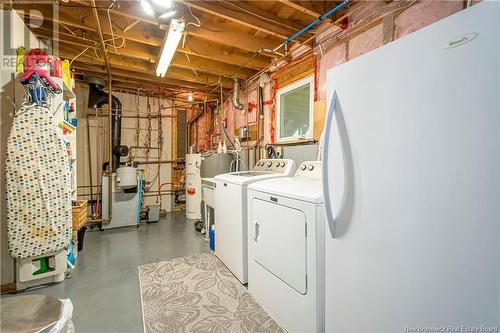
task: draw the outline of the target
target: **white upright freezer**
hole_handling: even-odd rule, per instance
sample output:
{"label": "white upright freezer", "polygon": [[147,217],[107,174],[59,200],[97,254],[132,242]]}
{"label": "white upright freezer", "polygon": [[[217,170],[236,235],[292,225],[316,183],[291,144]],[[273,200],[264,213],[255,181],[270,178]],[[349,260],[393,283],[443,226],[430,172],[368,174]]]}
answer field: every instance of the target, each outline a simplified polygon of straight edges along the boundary
{"label": "white upright freezer", "polygon": [[499,129],[500,85],[499,51],[500,29],[500,3],[485,1],[328,71],[328,113],[325,126],[324,165],[324,194],[328,223],[326,232],[325,325],[326,332],[420,332],[414,329],[439,329],[432,332],[450,332],[455,329],[499,327],[499,300],[500,144]]}

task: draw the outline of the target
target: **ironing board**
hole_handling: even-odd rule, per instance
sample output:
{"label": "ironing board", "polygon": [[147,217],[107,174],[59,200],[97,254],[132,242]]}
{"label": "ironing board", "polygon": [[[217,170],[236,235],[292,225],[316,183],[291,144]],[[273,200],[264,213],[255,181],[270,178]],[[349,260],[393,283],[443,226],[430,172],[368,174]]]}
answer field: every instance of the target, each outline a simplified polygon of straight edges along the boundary
{"label": "ironing board", "polygon": [[70,170],[66,149],[57,131],[51,112],[48,108],[40,106],[29,106],[21,109],[15,115],[7,143],[7,152],[5,165],[6,173],[7,224],[8,244],[9,252],[14,258],[19,259],[40,255],[61,250],[70,243],[72,230]]}

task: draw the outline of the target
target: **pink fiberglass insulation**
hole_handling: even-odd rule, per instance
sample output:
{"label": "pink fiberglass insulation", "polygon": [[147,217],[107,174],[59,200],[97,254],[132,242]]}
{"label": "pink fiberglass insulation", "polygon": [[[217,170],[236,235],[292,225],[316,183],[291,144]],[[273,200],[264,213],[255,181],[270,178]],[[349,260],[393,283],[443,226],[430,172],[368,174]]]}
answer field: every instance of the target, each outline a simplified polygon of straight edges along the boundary
{"label": "pink fiberglass insulation", "polygon": [[318,89],[319,100],[322,100],[326,98],[326,70],[334,67],[345,62],[346,60],[346,44],[344,43],[334,47],[324,54],[319,61]]}
{"label": "pink fiberglass insulation", "polygon": [[380,24],[360,34],[349,41],[348,46],[348,59],[350,60],[364,54],[369,52],[383,45],[383,29],[382,24]]}
{"label": "pink fiberglass insulation", "polygon": [[[325,99],[326,74],[327,70],[370,51],[383,45],[383,24],[379,24],[351,39],[346,43],[337,45],[324,54],[318,53],[319,62],[318,85],[319,100]],[[394,39],[399,38],[457,12],[463,9],[464,5],[463,1],[451,1],[423,0],[396,16],[394,22]],[[225,105],[228,130],[232,140],[234,135],[234,129],[245,124],[245,117],[232,107],[231,100],[226,100]],[[353,14],[349,19],[349,26],[386,4],[382,1],[369,1],[366,6]],[[271,105],[264,105],[264,138],[260,145],[271,143],[270,131],[271,119]],[[247,109],[248,101],[257,101],[257,95],[251,91],[247,100],[245,89],[241,90],[241,100]],[[272,97],[272,82],[265,85],[263,101],[269,101]],[[315,38],[317,42],[323,39],[339,29],[338,27],[332,27]],[[257,114],[254,109],[249,115],[249,124],[256,121]],[[286,62],[281,62],[269,70],[272,72],[286,65]],[[296,57],[306,48],[295,50],[292,55]],[[473,5],[479,1],[472,0]]]}
{"label": "pink fiberglass insulation", "polygon": [[350,27],[355,23],[360,20],[368,16],[372,13],[376,11],[378,9],[388,4],[384,1],[375,0],[373,1],[367,1],[363,7],[356,11],[349,17],[348,26]]}
{"label": "pink fiberglass insulation", "polygon": [[406,10],[395,18],[394,27],[394,34],[395,38],[399,38],[405,35],[415,31],[446,17],[451,15],[463,9],[464,5],[463,1],[441,1],[423,0]]}

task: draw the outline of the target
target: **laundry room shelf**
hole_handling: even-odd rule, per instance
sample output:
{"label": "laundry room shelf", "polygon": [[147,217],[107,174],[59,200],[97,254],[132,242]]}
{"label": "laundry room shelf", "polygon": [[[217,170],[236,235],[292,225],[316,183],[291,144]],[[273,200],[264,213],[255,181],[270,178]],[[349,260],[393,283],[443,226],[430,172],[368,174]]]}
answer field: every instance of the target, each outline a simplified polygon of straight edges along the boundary
{"label": "laundry room shelf", "polygon": [[58,124],[59,127],[65,129],[70,133],[76,129],[76,127],[72,125],[72,124],[65,120]]}
{"label": "laundry room shelf", "polygon": [[71,99],[76,98],[76,96],[75,94],[67,84],[62,79],[63,85],[63,95],[65,99]]}

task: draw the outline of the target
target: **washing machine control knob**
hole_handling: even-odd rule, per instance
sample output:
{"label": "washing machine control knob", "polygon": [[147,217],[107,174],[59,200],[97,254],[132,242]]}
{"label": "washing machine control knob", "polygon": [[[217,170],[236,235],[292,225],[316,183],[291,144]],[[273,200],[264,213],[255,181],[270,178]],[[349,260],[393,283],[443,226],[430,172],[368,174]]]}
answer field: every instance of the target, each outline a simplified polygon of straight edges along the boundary
{"label": "washing machine control knob", "polygon": [[305,171],[307,168],[307,167],[305,164],[301,166],[301,170]]}
{"label": "washing machine control knob", "polygon": [[278,167],[280,166],[280,162],[276,162],[275,166]]}
{"label": "washing machine control knob", "polygon": [[273,166],[272,165],[272,162],[268,162],[267,165],[269,167]]}
{"label": "washing machine control knob", "polygon": [[314,169],[314,165],[309,165],[308,168],[309,171],[313,171]]}
{"label": "washing machine control knob", "polygon": [[285,167],[286,163],[285,162],[281,162],[281,167]]}

